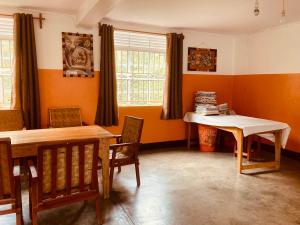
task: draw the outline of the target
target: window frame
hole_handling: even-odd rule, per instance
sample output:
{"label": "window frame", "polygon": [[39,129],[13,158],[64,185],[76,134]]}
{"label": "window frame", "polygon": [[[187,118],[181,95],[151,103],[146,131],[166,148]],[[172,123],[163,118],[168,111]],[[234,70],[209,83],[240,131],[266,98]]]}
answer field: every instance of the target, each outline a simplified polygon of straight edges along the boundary
{"label": "window frame", "polygon": [[[166,78],[166,37],[164,37],[165,41],[164,45],[164,49],[154,48],[150,48],[150,43],[151,37],[157,38],[161,35],[150,35],[147,33],[142,34],[130,31],[115,31],[115,36],[117,32],[126,33],[130,36],[131,35],[135,36],[135,38],[140,35],[144,38],[148,36],[149,44],[149,48],[141,47],[130,46],[130,44],[127,46],[115,44],[116,71],[117,89],[118,107],[155,107],[163,105],[164,87]],[[132,92],[126,91],[125,92],[127,96],[127,101],[120,101],[119,94],[119,90],[120,81],[124,81],[124,74],[130,74],[129,78],[126,79],[136,81],[138,83],[142,82],[142,88],[139,87],[140,84],[138,84],[138,89],[137,93],[133,92],[133,94],[138,94],[138,100],[128,100],[128,95],[132,95]],[[139,63],[137,68],[138,72],[134,72],[134,55],[137,51],[138,57],[138,63],[143,57],[143,62],[145,61],[145,54],[148,54],[148,63],[143,64],[143,72],[140,72],[140,67]],[[118,63],[118,52],[119,50],[122,58],[122,52],[126,52],[127,56],[126,57],[127,61],[126,66],[126,72],[122,71],[122,61]],[[163,69],[163,72],[156,73],[156,71],[150,72],[150,66],[151,62],[150,55],[152,52],[155,59],[157,53],[159,59],[158,63],[154,61],[152,69],[154,70],[158,68],[158,70]],[[142,74],[145,76],[138,79],[133,77],[138,74]],[[146,92],[144,85],[145,81],[148,89]],[[118,66],[121,66],[121,71],[118,71]],[[147,72],[145,72],[145,65],[147,65]],[[143,56],[140,59],[140,52]],[[153,78],[149,78],[152,73]],[[153,97],[153,96],[157,96],[157,100]],[[156,87],[154,83],[157,80]],[[129,44],[131,40],[129,36]],[[163,67],[161,67],[161,63],[163,63]],[[126,88],[128,88],[128,80]],[[152,101],[150,97],[152,93]],[[139,98],[141,94],[143,97]],[[129,64],[128,61],[132,61]],[[163,78],[159,77],[163,75]],[[152,87],[150,89],[150,83]],[[140,41],[143,39],[141,37]],[[156,68],[157,64],[159,66]],[[127,58],[131,57],[131,59]],[[129,66],[131,69],[129,70]],[[148,81],[152,81],[151,83]]]}

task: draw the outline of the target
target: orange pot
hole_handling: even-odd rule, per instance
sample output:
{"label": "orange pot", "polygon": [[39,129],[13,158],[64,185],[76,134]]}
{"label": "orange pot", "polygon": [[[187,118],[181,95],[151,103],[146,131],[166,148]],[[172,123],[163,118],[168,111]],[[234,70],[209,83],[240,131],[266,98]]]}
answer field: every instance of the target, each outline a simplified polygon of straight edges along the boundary
{"label": "orange pot", "polygon": [[198,125],[199,143],[199,150],[203,152],[215,152],[217,133],[217,129],[213,127],[204,125]]}

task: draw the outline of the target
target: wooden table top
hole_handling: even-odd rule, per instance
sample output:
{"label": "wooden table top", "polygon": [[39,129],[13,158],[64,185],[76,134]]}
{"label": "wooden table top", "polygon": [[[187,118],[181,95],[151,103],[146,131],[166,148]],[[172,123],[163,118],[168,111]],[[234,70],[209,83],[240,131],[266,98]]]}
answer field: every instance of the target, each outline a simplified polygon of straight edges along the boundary
{"label": "wooden table top", "polygon": [[24,145],[37,144],[45,143],[53,141],[60,141],[76,139],[97,138],[101,139],[112,138],[113,134],[101,127],[96,125],[90,126],[73,127],[59,128],[52,128],[42,129],[28,130],[10,131],[0,132],[0,138],[7,137],[11,138],[12,146]]}

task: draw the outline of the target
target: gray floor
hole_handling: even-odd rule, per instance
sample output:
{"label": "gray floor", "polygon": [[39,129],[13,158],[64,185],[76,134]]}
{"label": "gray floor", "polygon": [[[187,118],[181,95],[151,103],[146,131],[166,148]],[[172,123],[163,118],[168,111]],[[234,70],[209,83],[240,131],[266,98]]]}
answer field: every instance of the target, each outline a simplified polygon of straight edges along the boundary
{"label": "gray floor", "polygon": [[[236,172],[236,160],[231,153],[200,153],[196,151],[188,151],[182,148],[147,151],[140,155],[142,186],[137,190],[135,180],[134,167],[124,167],[121,173],[115,176],[113,191],[111,199],[102,202],[102,212],[105,217],[105,224],[118,225],[134,224],[139,225],[250,225],[295,225],[300,224],[300,162],[289,158],[282,158],[282,171],[252,175],[241,175]],[[81,203],[62,208],[40,213],[39,218],[39,225],[82,225],[95,224],[95,212],[93,201],[86,204]],[[25,189],[23,195],[24,216],[25,224],[30,224],[28,213],[28,196]],[[0,217],[0,224],[10,225],[15,223],[14,215]]]}

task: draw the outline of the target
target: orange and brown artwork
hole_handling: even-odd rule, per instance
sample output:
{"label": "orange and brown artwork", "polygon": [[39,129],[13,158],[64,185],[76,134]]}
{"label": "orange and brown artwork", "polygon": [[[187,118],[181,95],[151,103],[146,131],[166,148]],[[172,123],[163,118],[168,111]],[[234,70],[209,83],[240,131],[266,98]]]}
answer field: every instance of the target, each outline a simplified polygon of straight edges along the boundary
{"label": "orange and brown artwork", "polygon": [[217,64],[217,49],[197,48],[188,47],[188,70],[191,71],[199,71],[212,72],[216,72]]}
{"label": "orange and brown artwork", "polygon": [[63,73],[65,77],[94,77],[93,52],[93,36],[88,34],[70,33],[62,32],[62,41],[63,63]]}

